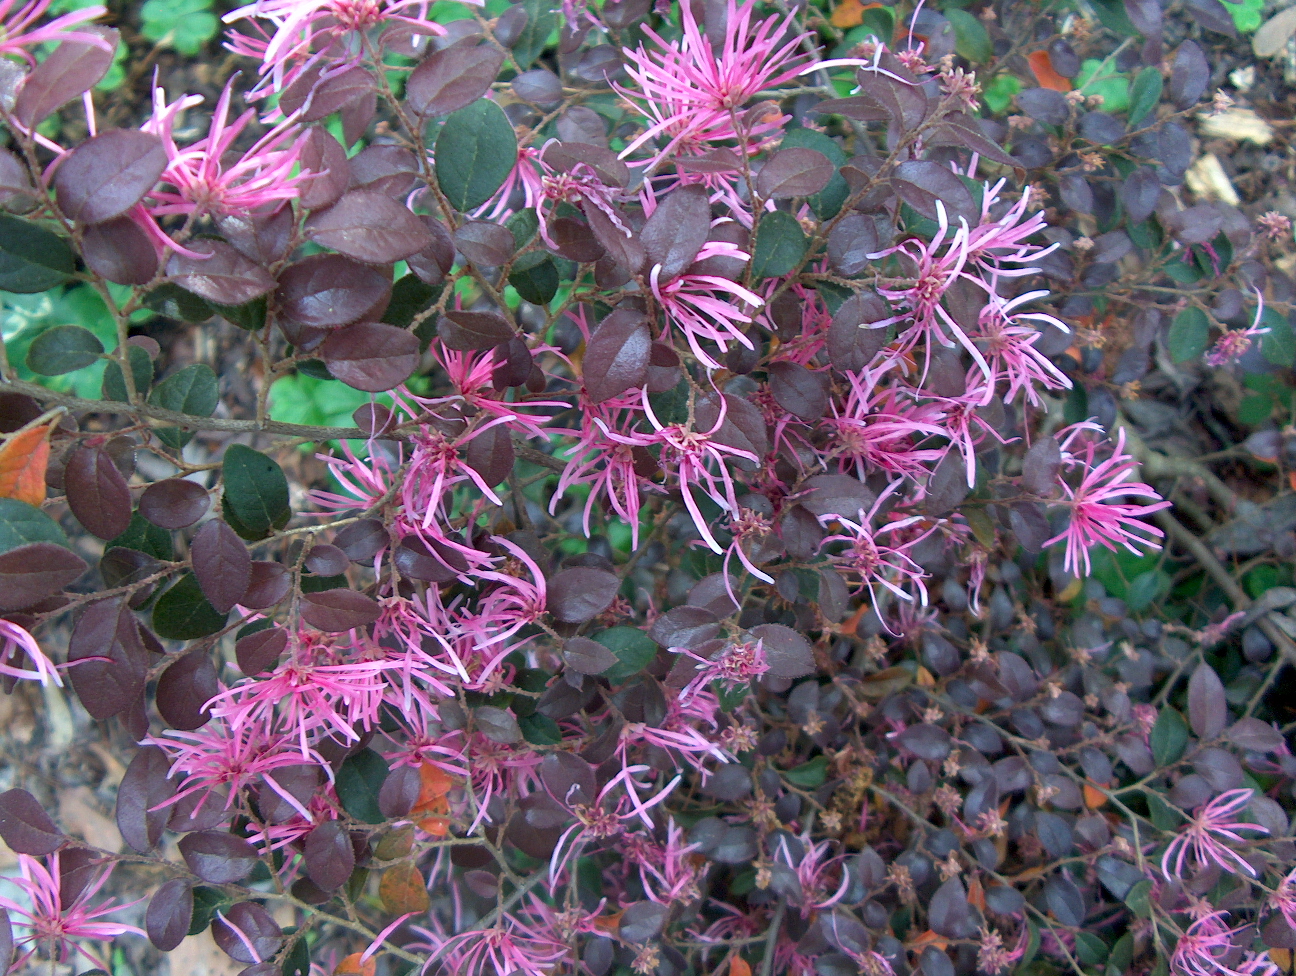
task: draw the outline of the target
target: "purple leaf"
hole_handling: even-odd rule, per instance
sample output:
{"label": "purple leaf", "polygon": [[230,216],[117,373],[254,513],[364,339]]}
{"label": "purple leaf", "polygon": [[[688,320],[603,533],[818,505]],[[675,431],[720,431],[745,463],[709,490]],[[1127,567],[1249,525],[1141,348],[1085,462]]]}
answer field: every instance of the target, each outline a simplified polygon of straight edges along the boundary
{"label": "purple leaf", "polygon": [[249,609],[263,610],[279,604],[287,595],[291,586],[291,575],[285,567],[275,561],[252,561],[250,565],[248,587],[240,601],[241,605]]}
{"label": "purple leaf", "polygon": [[139,514],[153,524],[165,529],[172,530],[184,528],[197,522],[210,508],[210,498],[206,489],[198,483],[186,479],[174,478],[157,482],[149,486],[140,497],[138,508]]}
{"label": "purple leaf", "polygon": [[244,839],[223,831],[205,830],[188,834],[179,841],[179,850],[187,866],[199,878],[211,884],[226,884],[237,883],[250,874],[258,860],[256,849]]}
{"label": "purple leaf", "polygon": [[171,728],[187,731],[199,728],[209,720],[211,714],[204,706],[221,691],[216,669],[207,651],[200,648],[190,652],[167,667],[158,681],[155,699],[159,713]]}
{"label": "purple leaf", "polygon": [[909,726],[898,735],[894,741],[906,751],[922,759],[930,761],[943,761],[951,752],[951,740],[948,732],[936,725],[923,723]]}
{"label": "purple leaf", "polygon": [[827,244],[827,251],[830,264],[841,275],[851,277],[862,273],[870,264],[869,254],[875,253],[881,249],[875,222],[872,217],[861,214],[848,214],[839,220],[830,232]]}
{"label": "purple leaf", "polygon": [[89,714],[98,721],[123,712],[135,702],[143,691],[150,661],[140,635],[138,623],[126,604],[118,598],[97,600],[86,607],[74,626],[68,647],[68,663],[78,662],[68,670],[72,687]]}
{"label": "purple leaf", "polygon": [[561,571],[549,582],[547,590],[547,608],[557,621],[565,623],[581,623],[592,619],[605,610],[614,601],[621,582],[615,575],[605,570],[589,567],[577,567]]}
{"label": "purple leaf", "polygon": [[283,942],[281,929],[265,908],[255,902],[246,901],[235,904],[222,914],[218,912],[211,926],[212,937],[218,947],[237,962],[255,964],[275,956]]}
{"label": "purple leaf", "polygon": [[327,821],[311,831],[306,839],[303,852],[308,876],[324,891],[333,891],[341,887],[350,877],[355,865],[355,853],[350,837],[336,821]]}
{"label": "purple leaf", "polygon": [[711,610],[703,607],[685,605],[677,607],[658,617],[648,631],[650,638],[663,647],[682,647],[695,650],[702,644],[716,637],[720,630],[718,618]]}
{"label": "purple leaf", "polygon": [[684,185],[663,198],[645,224],[640,236],[647,262],[650,267],[660,265],[659,280],[665,283],[683,273],[693,262],[702,246],[707,240],[711,226],[710,202],[706,189],[697,185]]}
{"label": "purple leaf", "polygon": [[470,37],[429,55],[415,68],[406,81],[406,94],[408,109],[420,116],[444,116],[470,104],[487,92],[498,74],[505,57],[502,52],[488,44],[478,44],[476,37]]}
{"label": "purple leaf", "polygon": [[251,558],[243,541],[226,523],[218,519],[213,519],[202,526],[191,543],[191,557],[194,573],[207,600],[222,615],[227,614],[241,599],[249,586]]}
{"label": "purple leaf", "polygon": [[762,642],[769,669],[767,673],[776,678],[791,679],[814,673],[816,666],[811,645],[802,635],[788,627],[780,624],[762,624],[750,629],[749,634]]}
{"label": "purple leaf", "polygon": [[507,320],[497,312],[452,311],[441,316],[438,322],[438,335],[448,348],[457,351],[464,351],[492,348],[511,339],[515,335],[514,330]]}
{"label": "purple leaf", "polygon": [[756,177],[756,191],[767,199],[781,199],[810,196],[824,189],[835,173],[835,168],[830,160],[817,150],[797,147],[778,150],[763,165]]}
{"label": "purple leaf", "polygon": [[56,593],[75,581],[84,573],[87,567],[84,561],[64,546],[49,542],[37,542],[17,547],[0,555],[0,612],[7,612],[31,606]]}
{"label": "purple leaf", "polygon": [[351,258],[371,264],[388,264],[407,258],[432,244],[431,234],[425,223],[403,205],[385,195],[367,190],[355,190],[346,194],[328,210],[315,212],[306,222],[306,233],[312,240]]}
{"label": "purple leaf", "polygon": [[408,379],[418,365],[420,356],[418,339],[411,333],[391,325],[375,322],[359,322],[331,332],[320,347],[319,354],[333,376],[354,389],[372,393],[389,390]]}
{"label": "purple leaf", "polygon": [[966,938],[976,932],[976,925],[972,919],[966,890],[958,877],[952,877],[941,885],[932,896],[928,906],[928,924],[932,931],[949,938]]}
{"label": "purple leaf", "polygon": [[502,744],[516,744],[523,741],[523,736],[516,719],[509,711],[491,706],[484,706],[473,710],[473,714],[478,730],[491,741]]}
{"label": "purple leaf", "polygon": [[820,419],[828,409],[829,393],[826,374],[813,372],[801,364],[787,361],[772,363],[767,369],[771,392],[778,405],[794,416],[811,423]]}
{"label": "purple leaf", "polygon": [[308,257],[284,270],[279,278],[276,302],[284,314],[301,325],[319,328],[336,328],[364,319],[379,320],[386,308],[392,289],[390,274],[386,277],[376,270],[350,260],[340,255],[319,254]]}
{"label": "purple leaf", "polygon": [[1189,723],[1194,733],[1202,740],[1209,741],[1219,737],[1224,730],[1228,720],[1227,700],[1224,687],[1214,669],[1201,662],[1190,677],[1188,688],[1188,703]]}
{"label": "purple leaf", "polygon": [[333,589],[303,595],[301,617],[309,626],[326,633],[341,633],[370,624],[377,620],[380,610],[378,604],[370,597],[353,590],[345,589]]}
{"label": "purple leaf", "polygon": [[892,317],[893,313],[884,301],[875,294],[867,292],[854,295],[842,303],[829,326],[827,338],[827,349],[830,362],[835,369],[845,372],[859,372],[866,369],[886,341],[887,331],[885,327],[877,327],[873,323],[880,323]]}
{"label": "purple leaf", "polygon": [[150,941],[159,951],[168,952],[178,947],[187,935],[192,921],[194,901],[192,885],[182,877],[162,883],[153,896],[146,911],[145,928]]}
{"label": "purple leaf", "polygon": [[299,191],[299,203],[308,210],[324,209],[335,203],[349,187],[351,177],[346,151],[327,129],[317,125],[308,129],[303,137],[300,164],[303,170],[314,174],[311,179],[303,182]]}
{"label": "purple leaf", "polygon": [[515,459],[515,453],[509,428],[503,425],[498,425],[479,433],[469,442],[465,455],[466,463],[480,475],[486,484],[493,487],[506,481],[513,470]]}
{"label": "purple leaf", "polygon": [[641,313],[627,308],[613,312],[603,320],[588,341],[582,363],[582,378],[589,400],[594,403],[602,403],[644,383],[649,365],[649,352],[652,341],[646,317]]}
{"label": "purple leaf", "polygon": [[88,531],[104,540],[112,539],[125,532],[131,520],[132,500],[127,483],[107,452],[100,447],[83,447],[74,449],[69,456],[64,472],[64,483],[68,504],[76,518]]}
{"label": "purple leaf", "polygon": [[1209,84],[1211,73],[1210,67],[1200,47],[1194,41],[1186,40],[1180,47],[1176,54],[1168,87],[1169,93],[1178,109],[1186,109],[1196,104],[1205,92]]}
{"label": "purple leaf", "polygon": [[266,269],[254,263],[223,241],[200,239],[189,243],[188,248],[196,253],[211,255],[205,258],[192,258],[182,254],[173,254],[167,265],[167,275],[175,284],[209,301],[225,305],[242,305],[275,289],[275,280]]}
{"label": "purple leaf", "polygon": [[236,660],[240,671],[246,676],[250,677],[273,669],[288,643],[288,633],[282,628],[275,626],[243,636],[236,642],[235,649]]}
{"label": "purple leaf", "polygon": [[88,224],[102,223],[125,213],[154,187],[166,166],[168,159],[160,138],[153,134],[131,129],[109,129],[83,142],[61,159],[53,180],[59,208],[71,219]]}
{"label": "purple leaf", "polygon": [[453,235],[454,244],[470,263],[487,268],[500,267],[507,263],[515,248],[515,238],[508,228],[489,221],[471,220],[464,223]]}
{"label": "purple leaf", "polygon": [[67,841],[33,795],[23,789],[12,789],[0,794],[0,836],[15,853],[39,856],[51,854]]}
{"label": "purple leaf", "polygon": [[952,171],[931,160],[910,160],[899,164],[893,172],[891,183],[900,197],[921,215],[934,220],[939,218],[938,202],[942,203],[947,220],[954,225],[961,218],[973,223],[977,221],[978,209],[969,190]]}
{"label": "purple leaf", "polygon": [[12,111],[13,117],[26,128],[33,128],[63,105],[86,92],[103,78],[111,67],[119,36],[118,31],[94,25],[81,25],[77,32],[98,34],[105,42],[104,48],[72,41],[62,41],[48,57],[35,66],[23,82]]}
{"label": "purple leaf", "polygon": [[119,217],[106,222],[88,226],[83,231],[81,245],[82,256],[90,270],[117,284],[128,285],[142,285],[151,281],[156,274],[159,266],[158,254],[153,243],[146,232],[129,217]]}
{"label": "purple leaf", "polygon": [[122,837],[130,847],[142,854],[151,851],[158,843],[172,813],[170,806],[160,809],[153,809],[172,798],[176,791],[176,783],[168,777],[170,765],[167,755],[160,747],[149,745],[141,748],[133,758],[118,788],[116,811],[116,821]]}
{"label": "purple leaf", "polygon": [[563,658],[568,667],[582,674],[595,675],[603,672],[617,663],[618,659],[614,653],[604,645],[588,638],[576,637],[565,641],[563,648]]}

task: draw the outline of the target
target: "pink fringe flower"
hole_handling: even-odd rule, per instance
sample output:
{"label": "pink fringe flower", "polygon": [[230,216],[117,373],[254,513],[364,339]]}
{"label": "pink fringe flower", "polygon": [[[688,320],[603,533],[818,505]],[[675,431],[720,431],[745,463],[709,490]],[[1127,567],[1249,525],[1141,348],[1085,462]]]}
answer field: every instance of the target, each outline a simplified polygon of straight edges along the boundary
{"label": "pink fringe flower", "polygon": [[1257,877],[1255,869],[1235,851],[1225,845],[1224,840],[1243,844],[1247,841],[1237,831],[1245,830],[1268,835],[1268,829],[1258,824],[1236,820],[1235,816],[1249,804],[1254,791],[1248,787],[1226,791],[1200,808],[1183,829],[1169,844],[1161,860],[1161,870],[1166,879],[1182,879],[1185,862],[1190,852],[1198,868],[1214,864],[1226,871],[1251,877]]}

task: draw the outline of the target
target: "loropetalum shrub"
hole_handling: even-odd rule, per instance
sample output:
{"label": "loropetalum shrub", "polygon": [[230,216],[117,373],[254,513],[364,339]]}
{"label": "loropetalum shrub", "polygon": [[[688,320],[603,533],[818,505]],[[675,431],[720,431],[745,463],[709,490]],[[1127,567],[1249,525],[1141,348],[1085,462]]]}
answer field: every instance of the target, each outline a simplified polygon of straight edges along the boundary
{"label": "loropetalum shrub", "polygon": [[[1296,937],[1296,883],[1287,815],[1295,763],[1263,700],[1291,640],[1207,585],[1172,627],[1154,615],[1171,591],[1164,531],[1179,525],[1137,466],[1156,454],[1118,421],[1153,359],[1191,371],[1211,366],[1290,364],[1293,341],[1268,265],[1285,220],[1266,214],[1258,237],[1238,209],[1185,197],[1190,118],[1211,78],[1201,43],[1164,50],[1157,0],[1101,4],[1102,24],[1028,5],[770,9],[757,3],[464,6],[443,3],[264,0],[229,13],[228,48],[251,59],[200,125],[201,97],[154,88],[150,114],[132,129],[98,125],[90,90],[112,64],[117,37],[90,7],[38,27],[43,1],[6,11],[1,287],[14,294],[94,288],[111,316],[116,348],[72,322],[23,336],[3,362],[0,531],[5,682],[67,687],[116,740],[139,743],[118,789],[117,822],[129,852],[95,850],[66,836],[24,788],[0,794],[0,833],[21,861],[1,903],[0,958],[17,973],[80,958],[126,971],[102,944],[147,939],[162,953],[206,929],[249,976],[277,973],[638,974],[1268,973]],[[255,370],[236,385],[199,360],[157,376],[150,324],[171,318],[245,346]],[[277,421],[272,386],[298,377],[374,395],[348,429]],[[281,464],[305,441],[323,453],[329,479],[292,488]],[[74,398],[42,379],[102,368],[102,400]],[[104,544],[90,571],[64,534],[77,526]],[[1220,4],[1199,0],[1190,12],[1209,31],[1233,30]]]}

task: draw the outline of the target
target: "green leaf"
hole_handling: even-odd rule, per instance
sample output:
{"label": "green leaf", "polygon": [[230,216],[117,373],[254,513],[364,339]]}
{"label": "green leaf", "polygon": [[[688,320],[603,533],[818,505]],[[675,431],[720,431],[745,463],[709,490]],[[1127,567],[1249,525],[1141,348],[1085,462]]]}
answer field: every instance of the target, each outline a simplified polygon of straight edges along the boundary
{"label": "green leaf", "polygon": [[1148,791],[1145,795],[1147,800],[1150,818],[1157,829],[1169,832],[1174,832],[1178,830],[1184,819],[1182,815],[1172,807],[1155,792]]}
{"label": "green leaf", "polygon": [[1108,948],[1103,939],[1089,932],[1080,931],[1076,933],[1076,947],[1078,961],[1084,966],[1097,966],[1104,962],[1108,954]]}
{"label": "green leaf", "polygon": [[1273,412],[1274,404],[1271,396],[1256,394],[1248,394],[1242,398],[1238,408],[1238,418],[1241,423],[1253,426],[1257,426],[1268,421]]}
{"label": "green leaf", "polygon": [[559,285],[559,276],[556,266],[547,253],[537,251],[521,255],[514,264],[508,280],[524,300],[532,304],[545,306],[554,298]]}
{"label": "green leaf", "polygon": [[533,240],[539,229],[539,220],[534,208],[527,208],[513,212],[505,221],[505,226],[514,235],[515,251],[520,251]]}
{"label": "green leaf", "polygon": [[687,380],[683,379],[673,388],[659,393],[649,395],[649,401],[654,413],[664,425],[681,424],[688,422],[690,389]]}
{"label": "green leaf", "polygon": [[193,914],[188,932],[190,936],[200,934],[209,926],[217,910],[229,907],[233,901],[218,889],[204,886],[199,886],[193,889],[194,906]]}
{"label": "green leaf", "polygon": [[1126,601],[1129,610],[1137,613],[1147,609],[1156,601],[1168,594],[1172,581],[1171,577],[1161,569],[1155,569],[1136,576],[1129,585]]}
{"label": "green leaf", "polygon": [[1101,24],[1109,30],[1126,37],[1137,37],[1138,33],[1125,11],[1122,0],[1093,0],[1092,6]]}
{"label": "green leaf", "polygon": [[527,22],[517,42],[512,49],[513,56],[520,68],[526,71],[545,49],[553,32],[558,29],[561,23],[557,7],[549,0],[523,0],[521,5],[527,14]]}
{"label": "green leaf", "polygon": [[1204,353],[1209,343],[1210,325],[1207,316],[1200,308],[1188,307],[1179,312],[1173,321],[1167,337],[1167,347],[1172,359],[1176,363],[1182,363],[1195,359]]}
{"label": "green leaf", "polygon": [[226,305],[211,303],[212,309],[221,317],[238,327],[248,331],[257,331],[264,327],[265,323],[267,305],[265,295],[240,305]]}
{"label": "green leaf", "polygon": [[104,346],[92,332],[78,325],[59,325],[44,331],[33,340],[26,355],[26,365],[35,373],[46,376],[55,376],[81,369],[94,363],[104,351]]}
{"label": "green leaf", "polygon": [[196,417],[210,417],[214,412],[219,400],[218,382],[214,372],[207,364],[197,363],[185,367],[159,383],[148,397],[148,402],[156,407]]}
{"label": "green leaf", "polygon": [[983,90],[982,97],[992,114],[1000,114],[1008,108],[1014,96],[1018,94],[1022,88],[1021,82],[1014,76],[1005,72],[995,76]]}
{"label": "green leaf", "polygon": [[23,545],[38,542],[49,542],[68,547],[66,535],[58,523],[40,509],[12,498],[0,498],[0,554]]}
{"label": "green leaf", "polygon": [[993,55],[993,48],[987,31],[979,19],[966,11],[954,8],[946,8],[943,12],[954,29],[956,53],[975,65],[989,61]]}
{"label": "green leaf", "polygon": [[1150,918],[1150,903],[1151,881],[1144,879],[1135,884],[1126,895],[1125,904],[1134,914],[1142,918]]}
{"label": "green leaf", "polygon": [[222,465],[224,491],[223,507],[232,518],[230,524],[243,538],[253,541],[267,537],[273,531],[284,527],[291,517],[287,479],[279,465],[266,455],[240,444],[232,444],[226,450]]}
{"label": "green leaf", "polygon": [[613,685],[622,682],[639,673],[653,661],[657,653],[657,645],[641,629],[627,626],[612,627],[592,637],[607,648],[618,658],[618,662],[602,673]]}
{"label": "green leaf", "polygon": [[75,271],[76,266],[75,257],[64,239],[37,225],[7,214],[0,214],[0,290],[18,293],[32,293],[45,291],[68,280]]}
{"label": "green leaf", "polygon": [[1261,353],[1268,362],[1281,367],[1288,368],[1296,364],[1296,338],[1288,318],[1275,309],[1265,308],[1260,325],[1268,328],[1269,332],[1262,335],[1259,340]]}
{"label": "green leaf", "polygon": [[1150,735],[1149,741],[1156,765],[1160,768],[1164,768],[1176,762],[1183,754],[1188,742],[1189,734],[1187,723],[1179,712],[1170,706],[1162,706],[1160,713]]}
{"label": "green leaf", "polygon": [[784,778],[790,783],[801,788],[812,789],[819,787],[826,781],[828,760],[826,756],[821,755],[784,773]]}
{"label": "green leaf", "polygon": [[[409,327],[417,315],[423,312],[436,302],[443,290],[443,286],[429,286],[411,272],[396,281],[392,291],[392,296],[381,320],[383,322],[403,329]],[[431,321],[435,322],[435,316],[430,316]]]}
{"label": "green leaf", "polygon": [[830,219],[837,214],[849,194],[849,187],[839,169],[847,160],[845,154],[837,143],[824,134],[810,129],[798,128],[788,131],[780,145],[781,148],[808,148],[820,152],[832,162],[836,170],[823,190],[807,198],[807,202],[821,219]]}
{"label": "green leaf", "polygon": [[375,751],[366,748],[345,760],[337,771],[335,785],[337,795],[345,811],[358,821],[373,824],[383,823],[387,820],[378,807],[377,800],[379,792],[388,774],[389,767],[385,759]]}
{"label": "green leaf", "polygon": [[147,308],[173,319],[194,323],[208,321],[215,313],[211,306],[203,299],[170,282],[164,282],[145,296],[144,303]]}
{"label": "green leaf", "polygon": [[1164,85],[1160,71],[1154,67],[1146,67],[1135,77],[1130,93],[1130,106],[1128,117],[1130,127],[1134,128],[1154,109],[1162,94]]}
{"label": "green leaf", "polygon": [[501,187],[517,161],[517,142],[514,130],[503,111],[495,102],[485,99],[479,100],[449,115],[442,126],[435,143],[435,171],[440,188],[452,206],[461,211],[468,211],[484,203]]}
{"label": "green leaf", "polygon": [[561,729],[554,720],[538,713],[518,717],[518,724],[526,741],[534,745],[556,745],[562,741]]}
{"label": "green leaf", "polygon": [[190,640],[213,634],[225,626],[229,614],[221,614],[207,601],[195,576],[191,573],[186,573],[159,598],[153,609],[152,626],[155,633],[162,638],[178,640]]}
{"label": "green leaf", "polygon": [[145,553],[161,561],[172,561],[175,557],[173,538],[171,532],[149,522],[135,512],[128,527],[124,533],[106,544],[105,549],[116,547],[126,548]]}
{"label": "green leaf", "polygon": [[773,211],[763,214],[757,226],[753,250],[752,271],[756,278],[779,277],[789,274],[798,267],[807,248],[807,238],[800,224],[791,214],[784,211]]}
{"label": "green leaf", "polygon": [[310,976],[311,970],[311,959],[308,941],[304,938],[298,938],[294,944],[292,950],[285,955],[282,964],[282,976]]}
{"label": "green leaf", "polygon": [[[146,351],[139,346],[131,345],[127,347],[127,354],[134,380],[136,391],[141,394],[147,394],[154,375],[154,366]],[[114,361],[107,361],[102,382],[101,395],[103,399],[119,402],[127,402],[128,398],[122,371],[118,363]]]}

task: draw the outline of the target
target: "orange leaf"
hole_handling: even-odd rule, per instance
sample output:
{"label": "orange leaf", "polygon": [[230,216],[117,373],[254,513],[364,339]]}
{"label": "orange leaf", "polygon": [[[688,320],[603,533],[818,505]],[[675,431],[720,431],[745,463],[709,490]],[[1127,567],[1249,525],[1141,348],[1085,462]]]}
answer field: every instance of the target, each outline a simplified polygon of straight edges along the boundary
{"label": "orange leaf", "polygon": [[50,453],[49,440],[52,424],[28,429],[13,436],[0,447],[0,497],[12,498],[36,507],[42,505],[46,495],[46,470]]}
{"label": "orange leaf", "polygon": [[1293,491],[1296,491],[1296,472],[1289,472],[1288,479]]}
{"label": "orange leaf", "polygon": [[447,836],[449,824],[449,818],[438,816],[432,816],[420,820],[418,824],[419,828],[430,835],[441,837]]}
{"label": "orange leaf", "polygon": [[1107,801],[1106,795],[1099,789],[1087,782],[1083,785],[1083,794],[1086,807],[1091,810],[1096,810],[1102,807]]}
{"label": "orange leaf", "polygon": [[1054,70],[1049,53],[1045,50],[1039,50],[1028,55],[1027,60],[1038,83],[1041,87],[1063,93],[1071,91],[1073,86],[1070,80],[1060,75]]}
{"label": "orange leaf", "polygon": [[969,882],[967,899],[969,903],[985,914],[986,906],[984,891],[983,887],[978,877],[974,875]]}
{"label": "orange leaf", "polygon": [[832,25],[839,28],[846,28],[858,26],[862,23],[864,5],[858,0],[844,0],[833,11],[831,18]]}
{"label": "orange leaf", "polygon": [[419,766],[419,773],[421,782],[420,803],[428,802],[432,797],[444,797],[454,786],[454,780],[439,767],[429,763],[425,763]]}
{"label": "orange leaf", "polygon": [[752,971],[751,967],[741,955],[733,955],[729,961],[729,969],[728,976],[752,976]]}
{"label": "orange leaf", "polygon": [[949,945],[949,940],[929,929],[906,944],[909,949],[916,951],[931,945],[943,950]]}
{"label": "orange leaf", "polygon": [[417,868],[410,864],[401,864],[386,870],[382,875],[379,886],[379,896],[385,909],[393,915],[426,912],[430,906],[430,897],[423,878]]}
{"label": "orange leaf", "polygon": [[334,976],[375,976],[377,967],[374,959],[361,960],[362,953],[353,953],[343,958],[338,964],[334,971]]}

